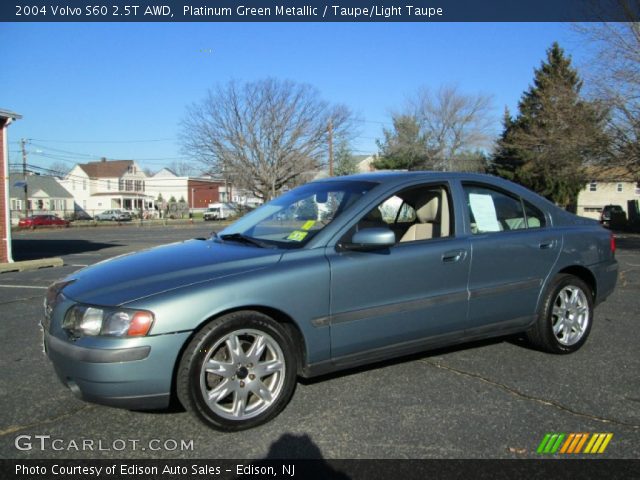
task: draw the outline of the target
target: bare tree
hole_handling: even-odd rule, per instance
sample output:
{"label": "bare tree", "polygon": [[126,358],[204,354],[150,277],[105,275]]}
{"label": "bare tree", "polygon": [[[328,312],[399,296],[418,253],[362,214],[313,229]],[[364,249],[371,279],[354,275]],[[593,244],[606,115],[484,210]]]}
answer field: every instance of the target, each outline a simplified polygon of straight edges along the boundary
{"label": "bare tree", "polygon": [[[612,138],[613,154],[619,164],[625,165],[632,171],[638,172],[640,168],[640,18],[634,16],[634,8],[624,8],[631,21],[626,23],[595,23],[576,25],[575,29],[585,38],[595,46],[595,56],[585,68],[591,89],[591,95],[606,105],[610,111],[609,131]],[[621,0],[621,6],[628,7],[627,2]]]}
{"label": "bare tree", "polygon": [[328,124],[332,124],[334,138],[345,137],[353,118],[350,112],[345,106],[333,106],[320,99],[317,90],[308,85],[272,79],[241,84],[233,81],[210,90],[204,100],[188,107],[186,116],[182,122],[182,144],[186,154],[200,161],[238,187],[248,189],[260,198],[267,200],[274,197],[283,187],[295,185],[303,173],[320,168],[324,160],[327,148]]}
{"label": "bare tree", "polygon": [[172,171],[178,176],[195,176],[200,174],[202,169],[197,166],[194,162],[175,160],[167,167]]}
{"label": "bare tree", "polygon": [[72,166],[69,164],[62,161],[55,161],[50,164],[48,169],[51,174],[55,176],[64,177],[71,170]]}
{"label": "bare tree", "polygon": [[492,97],[481,93],[469,94],[461,93],[456,86],[446,85],[433,92],[425,88],[419,91],[416,96],[408,101],[408,110],[419,122],[422,135],[426,138],[427,149],[430,153],[430,162],[436,170],[458,170],[457,159],[479,149],[490,148],[492,136],[491,127],[493,123],[493,119],[491,115],[492,103]]}

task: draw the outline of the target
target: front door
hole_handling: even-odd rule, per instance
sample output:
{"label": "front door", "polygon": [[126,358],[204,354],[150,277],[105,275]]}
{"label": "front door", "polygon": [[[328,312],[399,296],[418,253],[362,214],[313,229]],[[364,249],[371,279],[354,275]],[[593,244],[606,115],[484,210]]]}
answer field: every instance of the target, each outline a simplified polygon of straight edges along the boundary
{"label": "front door", "polygon": [[341,241],[348,242],[355,231],[361,228],[389,228],[395,232],[397,243],[391,247],[372,251],[330,249],[328,255],[331,271],[331,346],[333,360],[348,356],[394,347],[400,350],[419,344],[429,337],[437,338],[465,328],[467,312],[467,285],[469,269],[469,240],[455,237],[450,190],[444,185],[425,185],[403,190],[390,197],[360,219]]}

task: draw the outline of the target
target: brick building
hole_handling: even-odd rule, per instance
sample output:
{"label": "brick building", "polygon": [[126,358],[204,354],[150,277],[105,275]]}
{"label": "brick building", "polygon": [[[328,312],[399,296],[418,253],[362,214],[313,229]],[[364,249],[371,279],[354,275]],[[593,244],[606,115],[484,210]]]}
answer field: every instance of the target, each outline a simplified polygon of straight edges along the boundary
{"label": "brick building", "polygon": [[12,262],[11,243],[10,204],[9,203],[9,181],[8,138],[7,128],[12,121],[21,118],[21,116],[8,110],[0,109],[0,170],[2,177],[0,184],[0,226],[2,241],[0,245],[0,264]]}

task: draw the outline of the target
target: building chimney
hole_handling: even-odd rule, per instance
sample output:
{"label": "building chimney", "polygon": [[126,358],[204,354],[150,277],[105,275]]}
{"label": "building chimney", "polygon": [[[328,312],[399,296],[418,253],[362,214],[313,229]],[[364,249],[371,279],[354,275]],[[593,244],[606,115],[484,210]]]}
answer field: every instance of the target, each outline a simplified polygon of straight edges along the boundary
{"label": "building chimney", "polygon": [[101,162],[106,162],[107,160],[107,158],[105,157],[101,157]]}

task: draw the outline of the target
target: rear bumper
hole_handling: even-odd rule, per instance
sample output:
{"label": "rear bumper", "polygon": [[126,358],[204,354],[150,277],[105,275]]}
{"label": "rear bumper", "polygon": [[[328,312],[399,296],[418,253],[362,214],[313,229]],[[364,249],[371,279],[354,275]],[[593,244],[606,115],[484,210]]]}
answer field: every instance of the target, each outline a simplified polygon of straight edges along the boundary
{"label": "rear bumper", "polygon": [[606,300],[614,290],[617,283],[618,273],[618,264],[615,259],[610,261],[601,263],[591,267],[596,279],[596,294],[595,303],[596,305]]}
{"label": "rear bumper", "polygon": [[77,345],[68,340],[57,337],[45,331],[44,338],[45,349],[61,382],[70,389],[75,396],[89,402],[130,409],[153,409],[166,408],[170,402],[174,368],[180,351],[190,333],[184,332],[137,339],[124,339],[116,341],[112,339],[104,339],[104,344],[100,345],[97,339],[91,347]]}

